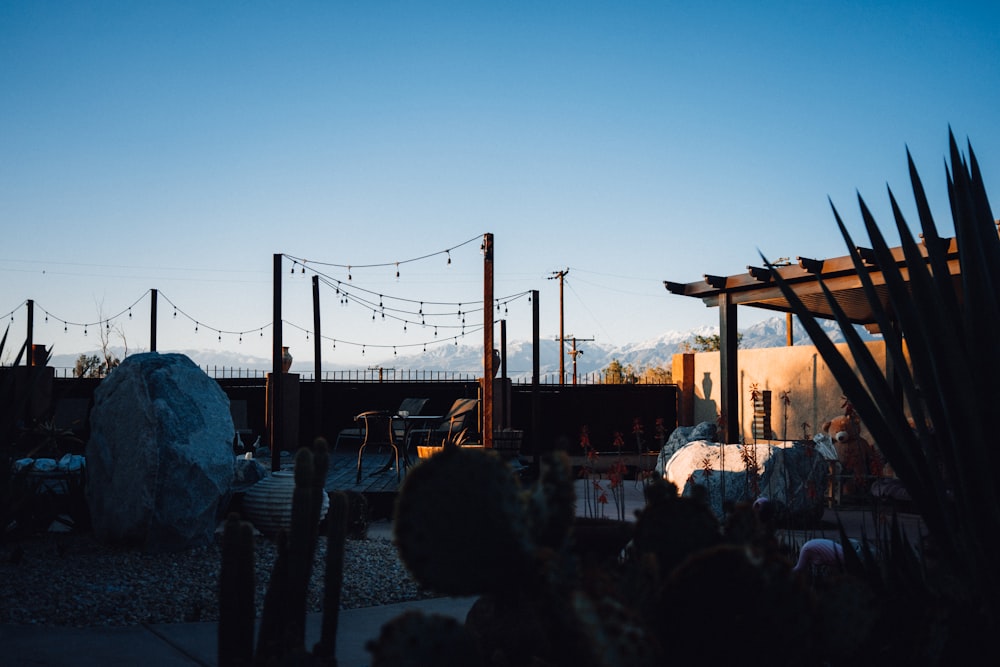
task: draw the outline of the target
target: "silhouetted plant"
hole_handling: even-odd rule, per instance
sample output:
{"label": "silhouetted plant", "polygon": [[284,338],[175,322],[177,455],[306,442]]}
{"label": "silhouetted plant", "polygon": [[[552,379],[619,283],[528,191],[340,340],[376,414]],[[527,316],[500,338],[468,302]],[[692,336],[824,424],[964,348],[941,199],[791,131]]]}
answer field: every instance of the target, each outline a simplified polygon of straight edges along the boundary
{"label": "silhouetted plant", "polygon": [[[857,373],[776,270],[773,275],[835,378],[921,511],[941,560],[964,590],[951,592],[952,602],[968,595],[972,605],[948,608],[951,633],[986,623],[995,628],[1000,604],[1000,577],[992,546],[1000,532],[1000,505],[995,478],[1000,458],[995,442],[993,413],[1000,398],[1000,353],[994,340],[1000,328],[1000,242],[978,163],[970,144],[964,157],[949,131],[951,165],[946,171],[950,208],[955,231],[954,251],[939,233],[913,160],[906,152],[923,243],[916,241],[890,189],[888,193],[901,248],[901,257],[893,253],[863,199],[859,195],[860,212],[871,244],[870,254],[856,246],[834,206],[833,213],[884,339],[886,358],[895,372],[891,378],[882,370],[819,275],[819,283],[846,338]],[[875,289],[871,265],[881,270],[886,297]],[[968,623],[968,609],[979,609],[978,622]]]}
{"label": "silhouetted plant", "polygon": [[326,441],[319,437],[311,448],[302,448],[296,453],[291,529],[279,531],[277,539],[278,553],[265,596],[255,651],[254,630],[254,558],[252,525],[233,514],[227,520],[224,531],[219,601],[218,665],[245,665],[254,664],[285,665],[336,664],[336,630],[339,614],[348,505],[347,496],[342,493],[331,493],[327,519],[327,543],[323,613],[320,641],[310,651],[305,646],[306,597],[314,557],[328,461]]}

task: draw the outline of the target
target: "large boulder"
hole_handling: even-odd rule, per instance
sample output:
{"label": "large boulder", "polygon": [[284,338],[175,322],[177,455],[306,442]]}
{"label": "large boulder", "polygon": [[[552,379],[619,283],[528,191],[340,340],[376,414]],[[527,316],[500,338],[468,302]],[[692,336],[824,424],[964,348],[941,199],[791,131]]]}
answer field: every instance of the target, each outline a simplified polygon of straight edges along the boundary
{"label": "large boulder", "polygon": [[726,503],[751,502],[760,497],[766,497],[792,521],[806,523],[817,521],[822,517],[829,478],[829,461],[819,454],[813,441],[796,441],[779,445],[763,444],[727,445],[706,441],[695,441],[684,446],[675,453],[666,464],[664,478],[676,485],[683,495],[690,496],[696,484],[705,488],[711,508],[721,519]]}
{"label": "large boulder", "polygon": [[91,433],[86,449],[88,476],[86,493],[96,537],[106,542],[136,544],[149,551],[173,551],[211,543],[221,513],[225,510],[234,478],[235,461],[231,444],[235,433],[227,396],[216,383],[185,355],[151,353],[130,355],[97,387],[91,417]]}

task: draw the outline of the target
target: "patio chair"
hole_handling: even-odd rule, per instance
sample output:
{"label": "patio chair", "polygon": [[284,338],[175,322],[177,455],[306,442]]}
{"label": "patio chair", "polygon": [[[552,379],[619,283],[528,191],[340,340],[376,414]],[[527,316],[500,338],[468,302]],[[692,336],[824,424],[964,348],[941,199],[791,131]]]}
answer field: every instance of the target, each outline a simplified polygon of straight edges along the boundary
{"label": "patio chair", "polygon": [[[405,412],[410,415],[419,415],[422,410],[428,401],[428,398],[405,398],[401,402],[397,410],[397,414]],[[363,425],[358,427],[345,428],[339,431],[335,441],[333,451],[337,450],[342,439],[352,439],[362,442],[365,440],[365,429]],[[405,438],[405,432],[404,428],[399,422],[393,425],[395,439],[401,441]]]}
{"label": "patio chair", "polygon": [[426,429],[414,429],[410,431],[406,445],[415,440],[421,445],[430,446],[442,446],[446,444],[458,444],[466,438],[469,433],[477,430],[476,426],[478,403],[478,399],[469,399],[457,399],[435,427]]}
{"label": "patio chair", "polygon": [[[356,482],[360,485],[362,477],[362,459],[365,449],[369,444],[386,445],[390,446],[393,450],[397,481],[399,481],[401,475],[400,468],[400,454],[399,449],[395,441],[393,425],[394,414],[387,411],[367,411],[356,416],[355,421],[364,421],[364,439],[358,453]],[[381,473],[388,469],[388,463],[373,474]]]}

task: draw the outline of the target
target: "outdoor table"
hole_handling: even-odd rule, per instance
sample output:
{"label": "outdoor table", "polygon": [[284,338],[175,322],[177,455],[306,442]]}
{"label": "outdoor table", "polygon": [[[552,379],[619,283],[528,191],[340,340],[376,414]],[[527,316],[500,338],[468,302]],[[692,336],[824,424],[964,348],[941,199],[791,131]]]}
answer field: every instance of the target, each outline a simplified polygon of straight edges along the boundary
{"label": "outdoor table", "polygon": [[[419,424],[439,423],[444,419],[444,415],[420,415],[398,414],[392,418],[402,420],[403,426],[403,457],[405,465],[409,466],[411,462],[408,454],[412,432],[415,426]],[[427,431],[429,434],[429,429],[417,429]]]}
{"label": "outdoor table", "polygon": [[[402,412],[390,415],[386,412],[392,422],[398,420],[403,423],[402,454],[402,464],[405,469],[412,464],[408,454],[410,436],[414,426],[420,423],[427,423],[432,422],[437,423],[445,418],[441,415],[412,415]],[[385,464],[371,473],[372,476],[384,473],[392,469],[393,459],[391,456]],[[392,433],[393,440],[395,440],[395,432],[390,422],[390,429]],[[397,447],[401,446],[397,443]]]}

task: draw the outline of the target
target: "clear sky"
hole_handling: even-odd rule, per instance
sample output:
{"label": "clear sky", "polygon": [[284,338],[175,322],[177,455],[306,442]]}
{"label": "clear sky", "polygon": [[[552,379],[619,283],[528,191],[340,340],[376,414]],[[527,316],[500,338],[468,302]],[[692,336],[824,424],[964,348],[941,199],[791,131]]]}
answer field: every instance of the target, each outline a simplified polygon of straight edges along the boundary
{"label": "clear sky", "polygon": [[[27,299],[35,300],[35,340],[62,354],[97,348],[95,323],[110,317],[133,351],[149,348],[149,289],[159,291],[158,349],[224,349],[266,358],[271,348],[273,255],[306,259],[306,274],[290,259],[283,262],[284,340],[299,362],[312,358],[312,271],[349,286],[347,306],[326,282],[320,289],[324,362],[367,364],[462,334],[460,310],[468,318],[462,344],[481,345],[482,233],[495,235],[495,288],[509,341],[531,338],[531,303],[514,295],[538,289],[543,338],[559,335],[559,290],[553,273],[569,268],[564,291],[565,332],[616,346],[719,321],[717,310],[666,292],[662,283],[738,273],[760,258],[845,255],[827,199],[833,200],[853,231],[861,234],[858,192],[888,226],[887,184],[912,212],[904,151],[911,150],[948,234],[944,172],[949,127],[976,150],[996,212],[1000,186],[1000,8],[996,2],[154,2],[0,2],[0,313],[23,340]],[[741,326],[773,315],[742,309]]]}

